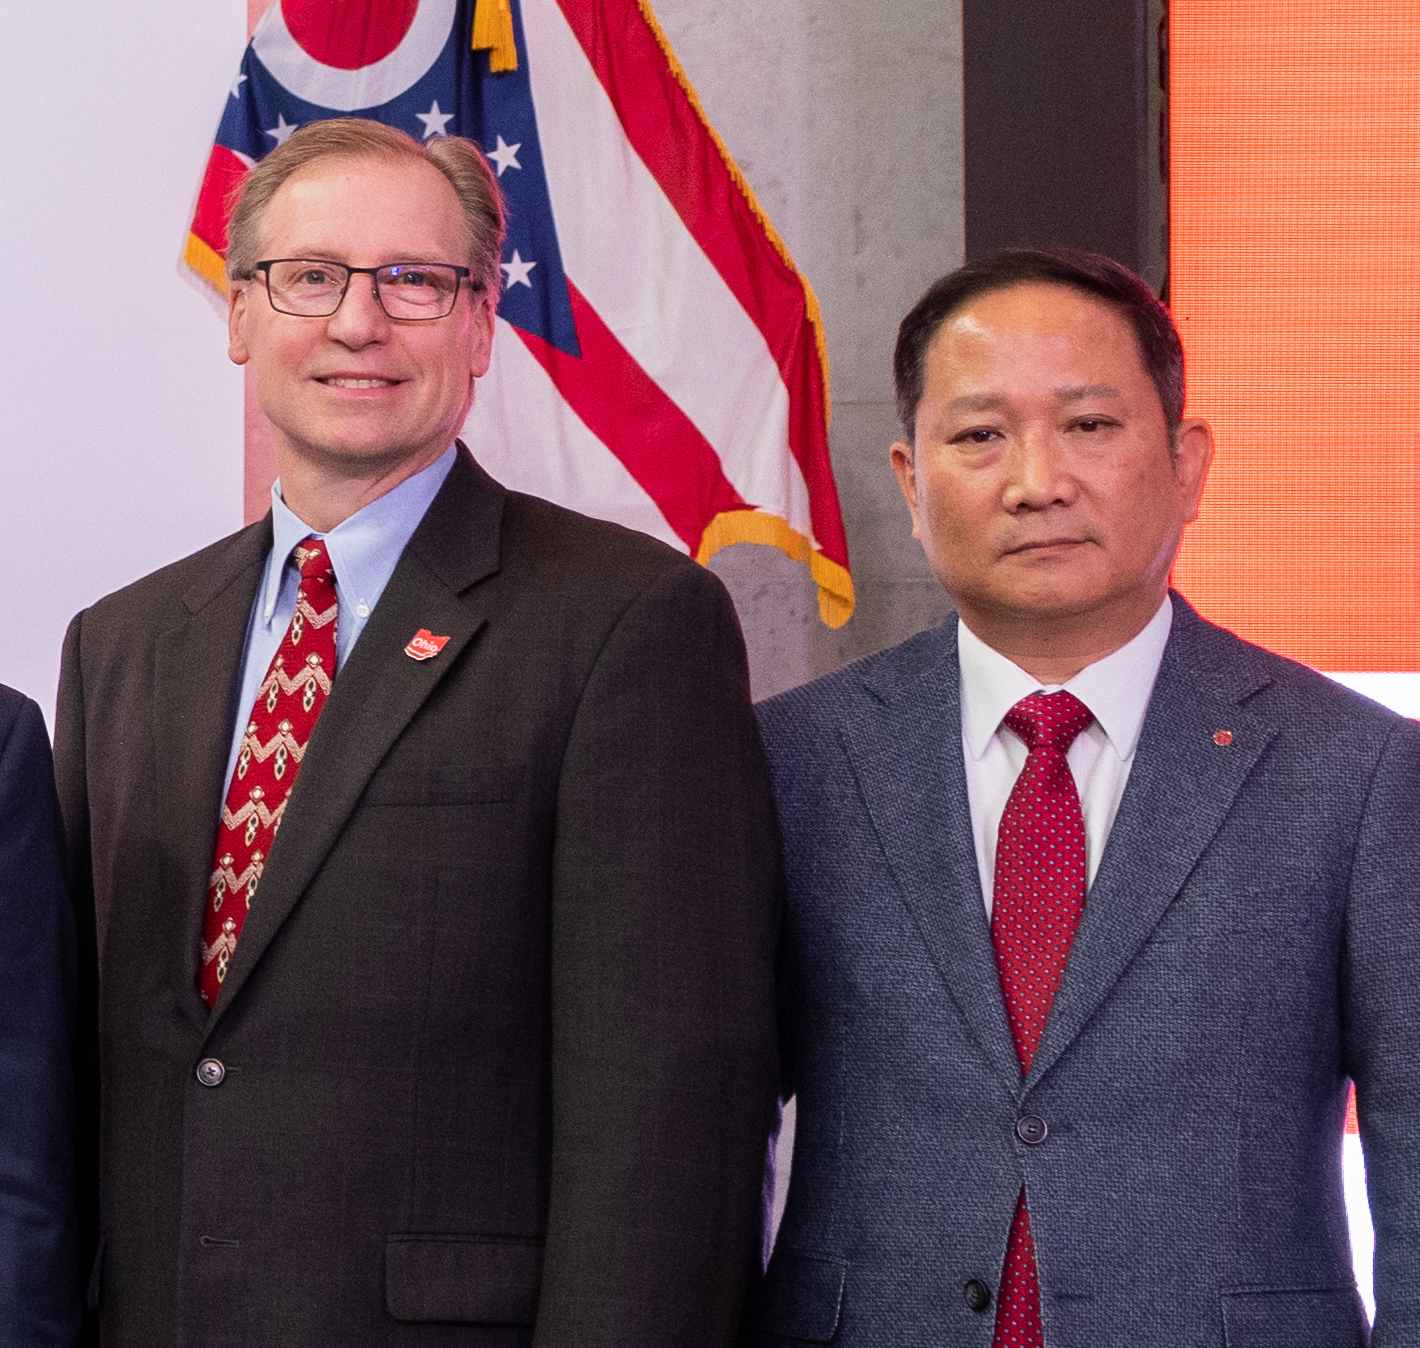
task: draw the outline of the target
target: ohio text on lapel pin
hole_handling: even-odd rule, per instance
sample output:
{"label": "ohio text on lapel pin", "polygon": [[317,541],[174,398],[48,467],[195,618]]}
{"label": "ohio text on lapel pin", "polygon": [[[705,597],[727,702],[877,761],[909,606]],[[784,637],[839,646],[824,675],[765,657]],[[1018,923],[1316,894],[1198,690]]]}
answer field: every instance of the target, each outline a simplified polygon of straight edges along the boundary
{"label": "ohio text on lapel pin", "polygon": [[405,648],[405,652],[412,660],[423,661],[433,658],[440,652],[449,639],[448,635],[434,635],[427,629],[420,629],[411,639]]}

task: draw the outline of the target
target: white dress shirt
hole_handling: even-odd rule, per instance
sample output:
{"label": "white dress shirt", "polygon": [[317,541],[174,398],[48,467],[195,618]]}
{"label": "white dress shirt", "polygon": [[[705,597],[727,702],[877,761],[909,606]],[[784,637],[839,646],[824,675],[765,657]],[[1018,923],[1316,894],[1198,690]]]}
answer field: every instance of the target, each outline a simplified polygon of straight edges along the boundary
{"label": "white dress shirt", "polygon": [[1003,724],[1003,717],[1017,702],[1037,691],[1054,692],[1063,686],[1088,707],[1096,720],[1075,739],[1067,757],[1080,797],[1086,833],[1087,883],[1092,886],[1128,777],[1171,626],[1173,608],[1167,598],[1149,622],[1127,645],[1079,672],[1064,685],[1045,685],[982,641],[962,622],[958,627],[963,744],[968,796],[977,862],[988,919],[992,909],[996,847],[1002,812],[1029,753],[1023,741]]}

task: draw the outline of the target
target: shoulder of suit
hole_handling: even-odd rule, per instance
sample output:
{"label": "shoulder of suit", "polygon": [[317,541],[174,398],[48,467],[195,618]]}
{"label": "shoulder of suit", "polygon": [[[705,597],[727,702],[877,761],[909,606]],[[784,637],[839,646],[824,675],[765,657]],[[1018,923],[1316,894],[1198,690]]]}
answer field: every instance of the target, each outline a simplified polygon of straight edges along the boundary
{"label": "shoulder of suit", "polygon": [[719,585],[710,573],[684,553],[644,533],[578,513],[530,495],[509,490],[501,521],[500,558],[502,569],[541,574],[550,581],[569,580],[579,584],[620,591],[640,589],[663,578],[682,577],[687,583]]}
{"label": "shoulder of suit", "polygon": [[19,754],[21,764],[30,761],[46,761],[49,753],[49,738],[41,709],[31,698],[11,687],[0,685],[0,756],[8,757],[11,752]]}
{"label": "shoulder of suit", "polygon": [[16,721],[30,699],[18,691],[0,683],[0,746],[6,742]]}
{"label": "shoulder of suit", "polygon": [[85,621],[111,619],[118,622],[140,620],[149,615],[160,616],[182,602],[196,590],[218,592],[224,586],[246,574],[249,567],[264,565],[270,546],[270,525],[263,519],[198,551],[159,569],[101,598],[85,611]]}
{"label": "shoulder of suit", "polygon": [[896,645],[853,662],[829,674],[784,692],[757,705],[766,738],[783,729],[795,728],[890,699],[900,690],[908,691],[925,678],[942,675],[955,676],[955,667],[944,671],[944,662],[956,660],[956,616],[952,616],[940,625],[917,634]]}
{"label": "shoulder of suit", "polygon": [[1176,607],[1176,639],[1170,638],[1186,666],[1179,672],[1227,692],[1230,686],[1247,701],[1267,707],[1277,718],[1293,723],[1314,718],[1321,722],[1346,725],[1385,735],[1406,718],[1341,684],[1309,666],[1261,647],[1201,617],[1189,606]]}

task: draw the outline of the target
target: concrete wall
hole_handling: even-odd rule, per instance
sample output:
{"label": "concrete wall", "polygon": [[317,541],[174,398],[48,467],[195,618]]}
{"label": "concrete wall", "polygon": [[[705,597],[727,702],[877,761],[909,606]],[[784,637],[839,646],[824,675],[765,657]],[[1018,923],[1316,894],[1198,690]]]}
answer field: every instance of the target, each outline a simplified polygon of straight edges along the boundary
{"label": "concrete wall", "polygon": [[838,0],[655,0],[656,11],[714,123],[820,298],[830,355],[833,402],[831,446],[848,536],[858,611],[844,628],[832,633],[818,622],[816,592],[805,571],[769,549],[744,544],[720,553],[712,564],[735,594],[749,644],[756,697],[767,696],[909,636],[946,616],[951,607],[927,569],[888,463],[887,449],[897,434],[891,391],[891,352],[898,322],[929,282],[960,263],[964,254],[960,0],[882,0],[871,6]]}

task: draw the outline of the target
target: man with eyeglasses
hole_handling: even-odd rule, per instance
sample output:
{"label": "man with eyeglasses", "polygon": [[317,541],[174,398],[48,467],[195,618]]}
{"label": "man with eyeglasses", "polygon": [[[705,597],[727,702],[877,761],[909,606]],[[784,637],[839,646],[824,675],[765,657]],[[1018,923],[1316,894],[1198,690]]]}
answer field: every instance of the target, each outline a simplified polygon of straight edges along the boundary
{"label": "man with eyeglasses", "polygon": [[229,228],[230,344],[274,430],[280,473],[265,520],[104,600],[75,618],[66,644],[57,739],[58,773],[80,899],[97,907],[103,1106],[99,1244],[89,1288],[106,1348],[350,1348],[354,1345],[720,1346],[732,1343],[761,1242],[761,1169],[776,1096],[771,974],[780,864],[773,809],[733,608],[712,575],[652,540],[502,489],[456,440],[490,356],[504,225],[496,181],[475,146],[450,137],[423,145],[378,124],[351,118],[304,127],[250,172]]}

